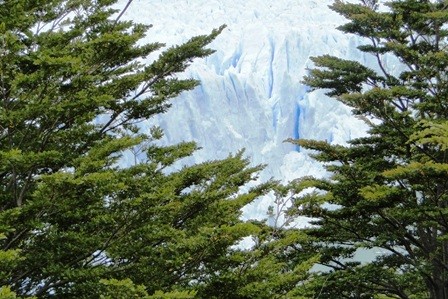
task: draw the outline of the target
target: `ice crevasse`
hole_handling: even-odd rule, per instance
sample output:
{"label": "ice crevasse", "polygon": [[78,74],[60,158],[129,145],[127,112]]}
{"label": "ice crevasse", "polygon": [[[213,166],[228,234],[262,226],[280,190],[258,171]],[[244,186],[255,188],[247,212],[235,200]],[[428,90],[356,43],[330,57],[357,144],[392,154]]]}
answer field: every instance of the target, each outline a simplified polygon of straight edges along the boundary
{"label": "ice crevasse", "polygon": [[[349,108],[325,96],[322,91],[311,92],[301,81],[309,68],[313,66],[310,57],[329,53],[342,58],[357,60],[373,67],[374,59],[359,52],[355,47],[361,42],[358,37],[343,34],[335,28],[344,22],[344,18],[327,8],[334,1],[328,0],[248,0],[244,1],[230,0],[134,0],[123,17],[153,26],[144,42],[160,41],[171,45],[178,44],[196,35],[207,33],[223,24],[228,26],[210,46],[217,51],[205,59],[195,61],[184,76],[200,79],[201,85],[192,91],[183,93],[168,112],[142,124],[146,128],[158,123],[164,130],[165,136],[162,142],[168,144],[193,140],[203,148],[185,162],[190,163],[225,157],[244,147],[254,165],[262,163],[268,165],[262,175],[263,179],[271,177],[286,181],[305,175],[325,176],[321,166],[310,158],[307,153],[284,141],[288,138],[312,138],[340,144],[365,134],[366,127],[363,122],[351,116]],[[250,214],[265,213],[267,203],[259,203],[246,211]],[[128,0],[120,0],[119,5],[124,6]]]}

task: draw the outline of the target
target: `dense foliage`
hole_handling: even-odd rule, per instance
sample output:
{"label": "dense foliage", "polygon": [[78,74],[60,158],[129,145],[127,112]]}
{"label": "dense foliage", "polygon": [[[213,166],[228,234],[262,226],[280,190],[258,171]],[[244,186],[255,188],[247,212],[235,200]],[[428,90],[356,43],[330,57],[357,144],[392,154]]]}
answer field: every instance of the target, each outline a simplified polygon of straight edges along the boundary
{"label": "dense foliage", "polygon": [[[221,298],[226,294],[238,298],[270,298],[283,287],[266,278],[287,266],[266,255],[283,245],[269,245],[262,236],[271,236],[272,229],[261,223],[240,221],[241,208],[271,188],[271,182],[242,190],[242,186],[254,179],[261,167],[251,167],[241,152],[222,160],[212,161],[175,170],[171,166],[180,159],[193,153],[198,146],[188,142],[165,147],[157,146],[154,141],[162,137],[161,129],[141,130],[139,123],[167,110],[171,99],[199,84],[195,80],[175,78],[177,73],[183,72],[193,59],[203,57],[213,53],[206,46],[222,31],[222,27],[208,35],[194,37],[184,44],[166,49],[161,43],[143,44],[139,43],[150,27],[119,19],[123,11],[111,9],[114,0],[15,0],[0,2],[0,275],[0,297],[7,298],[23,297],[58,298],[186,298],[194,297]],[[242,237],[259,235],[258,251],[241,250],[234,246]],[[134,165],[123,165],[123,156],[137,154]],[[148,64],[144,63],[146,56],[160,50],[160,57]],[[291,284],[298,278],[288,279]]]}
{"label": "dense foliage", "polygon": [[[309,237],[314,238],[313,247],[321,254],[319,263],[324,265],[305,288],[306,296],[316,298],[448,298],[448,79],[447,75],[448,61],[448,5],[446,1],[408,0],[389,1],[383,8],[375,1],[361,1],[357,4],[343,2],[338,0],[330,8],[350,20],[340,30],[363,37],[366,43],[357,48],[377,59],[377,67],[371,69],[358,62],[340,59],[329,55],[313,58],[316,67],[303,81],[314,89],[325,89],[327,94],[353,108],[353,113],[371,126],[366,137],[352,140],[348,146],[331,145],[325,142],[306,140],[292,141],[305,148],[316,150],[315,158],[323,163],[333,175],[328,180],[308,178],[291,184],[304,187],[313,186],[317,189],[313,194],[296,194],[294,207],[288,213],[314,217],[313,226],[306,230]],[[391,69],[383,62],[396,60],[398,67]]]}
{"label": "dense foliage", "polygon": [[[369,134],[342,146],[311,140],[295,140],[301,147],[316,150],[315,158],[323,162],[332,174],[330,179],[303,178],[283,187],[270,182],[249,188],[248,184],[262,167],[251,167],[241,151],[227,158],[181,168],[171,167],[179,160],[194,153],[197,144],[188,142],[162,147],[155,142],[164,135],[160,128],[142,129],[139,123],[169,109],[171,99],[199,84],[195,80],[175,78],[196,58],[204,57],[214,52],[206,47],[225,27],[220,28],[207,35],[194,37],[182,45],[166,48],[161,43],[141,44],[150,27],[121,19],[123,10],[115,10],[117,0],[0,0],[0,297],[77,298],[232,298],[448,298],[448,79],[446,72],[448,65],[448,5],[445,1],[395,0],[380,8],[376,0],[364,0],[357,4],[337,1],[330,7],[350,20],[340,30],[366,38],[367,43],[358,49],[376,58],[378,65],[374,70],[356,62],[325,55],[313,59],[316,66],[303,81],[314,89],[325,89],[327,94],[352,107],[355,115],[369,123]],[[276,197],[277,215],[292,200],[284,223],[278,218],[271,227],[260,221],[245,222],[240,219],[241,208],[272,189]],[[312,217],[314,226],[301,230],[289,227],[296,216]],[[244,249],[235,245],[243,238],[251,236],[253,247]],[[392,70],[383,62],[396,59],[399,68]],[[154,61],[146,63],[148,55],[161,53]],[[134,164],[122,162],[131,155],[135,155]],[[309,271],[316,262],[322,265]]]}

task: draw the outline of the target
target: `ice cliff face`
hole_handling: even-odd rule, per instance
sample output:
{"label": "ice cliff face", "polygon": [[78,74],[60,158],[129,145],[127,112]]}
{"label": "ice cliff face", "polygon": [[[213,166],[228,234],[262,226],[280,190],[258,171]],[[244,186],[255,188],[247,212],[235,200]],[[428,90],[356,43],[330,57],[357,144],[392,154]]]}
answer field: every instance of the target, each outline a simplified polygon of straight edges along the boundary
{"label": "ice cliff face", "polygon": [[[288,180],[305,175],[323,175],[322,168],[294,146],[283,141],[288,138],[309,138],[325,140],[331,143],[343,143],[347,140],[364,134],[366,128],[364,124],[350,115],[350,110],[319,92],[307,93],[307,87],[300,82],[312,64],[309,57],[328,53],[344,58],[370,62],[355,49],[359,41],[356,37],[344,35],[334,28],[346,21],[328,8],[333,0],[278,0],[274,1],[260,0],[134,0],[125,17],[142,23],[153,24],[146,41],[161,41],[170,45],[180,43],[195,35],[208,33],[224,23],[228,26],[211,46],[217,52],[204,60],[198,60],[190,68],[187,75],[199,79],[203,84],[191,92],[185,93],[178,98],[169,112],[149,122],[145,126],[156,123],[165,129],[165,143],[170,144],[184,140],[194,140],[203,148],[190,159],[195,162],[224,157],[244,147],[254,164],[265,163],[269,166],[262,176]],[[122,0],[122,7],[128,1]]]}

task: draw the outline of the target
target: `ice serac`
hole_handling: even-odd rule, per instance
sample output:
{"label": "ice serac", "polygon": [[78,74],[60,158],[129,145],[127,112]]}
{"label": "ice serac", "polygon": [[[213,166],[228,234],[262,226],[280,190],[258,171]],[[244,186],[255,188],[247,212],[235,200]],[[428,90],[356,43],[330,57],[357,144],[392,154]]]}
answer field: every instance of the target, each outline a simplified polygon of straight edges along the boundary
{"label": "ice serac", "polygon": [[308,88],[301,83],[308,67],[313,67],[309,57],[329,53],[340,57],[363,61],[367,59],[354,49],[359,42],[356,37],[344,35],[335,29],[345,19],[328,9],[331,0],[278,0],[274,1],[256,0],[214,0],[134,0],[126,14],[127,18],[140,22],[153,24],[146,41],[161,41],[169,44],[178,44],[195,35],[208,33],[222,24],[227,24],[227,29],[210,45],[217,52],[205,59],[197,61],[190,67],[187,75],[199,79],[203,84],[194,90],[181,95],[168,113],[146,123],[147,128],[155,122],[165,129],[165,143],[170,144],[184,140],[194,140],[203,148],[190,159],[190,163],[223,157],[244,147],[253,164],[263,163],[269,165],[262,176],[287,180],[304,175],[321,175],[324,171],[297,147],[283,141],[288,138],[311,138],[325,140],[331,143],[343,143],[350,139],[364,134],[366,128],[363,123],[350,115],[350,109],[325,96],[320,92],[308,93]]}

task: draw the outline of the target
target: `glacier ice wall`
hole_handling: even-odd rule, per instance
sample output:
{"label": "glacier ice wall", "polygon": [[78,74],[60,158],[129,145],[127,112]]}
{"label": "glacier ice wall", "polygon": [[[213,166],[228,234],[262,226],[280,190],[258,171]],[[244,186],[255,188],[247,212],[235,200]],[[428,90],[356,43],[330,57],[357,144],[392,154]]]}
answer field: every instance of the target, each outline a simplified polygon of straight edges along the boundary
{"label": "glacier ice wall", "polygon": [[[221,158],[244,147],[253,164],[263,163],[268,165],[262,176],[267,178],[272,176],[285,181],[304,175],[324,175],[323,169],[304,152],[283,140],[292,137],[326,140],[331,143],[342,143],[365,134],[366,125],[350,115],[350,109],[318,92],[307,93],[308,88],[300,82],[311,65],[310,57],[327,53],[373,65],[372,59],[361,54],[355,47],[361,42],[357,37],[343,34],[335,29],[345,20],[327,7],[334,1],[328,0],[278,0],[274,1],[258,0],[134,0],[124,17],[140,22],[153,25],[145,42],[161,41],[171,45],[180,43],[195,35],[208,33],[224,23],[228,27],[210,46],[217,52],[203,60],[196,61],[189,69],[187,75],[198,79],[203,83],[197,88],[178,97],[169,112],[143,124],[148,128],[153,124],[159,124],[165,131],[164,143],[171,144],[184,140],[195,140],[202,148],[187,162],[199,162],[210,159]],[[251,214],[264,213],[266,206],[261,204]],[[123,0],[119,3],[123,7],[127,1]]]}

